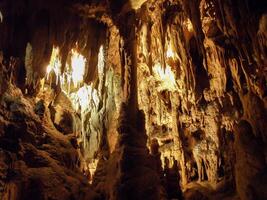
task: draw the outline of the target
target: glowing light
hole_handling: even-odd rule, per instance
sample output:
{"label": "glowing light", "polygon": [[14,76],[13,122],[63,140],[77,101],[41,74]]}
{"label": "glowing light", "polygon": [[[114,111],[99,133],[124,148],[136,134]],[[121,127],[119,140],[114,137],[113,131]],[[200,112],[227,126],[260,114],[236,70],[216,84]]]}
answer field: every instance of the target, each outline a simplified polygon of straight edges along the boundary
{"label": "glowing light", "polygon": [[167,52],[166,55],[167,53],[167,58],[174,58],[175,57],[175,53],[173,52],[171,48],[168,48]]}
{"label": "glowing light", "polygon": [[54,71],[56,75],[56,83],[58,83],[59,79],[61,72],[60,74],[61,68],[61,62],[59,54],[59,48],[57,47],[53,47],[52,53],[51,55],[50,62],[46,69],[47,75],[47,79],[48,79],[51,72]]}
{"label": "glowing light", "polygon": [[154,75],[156,79],[158,79],[161,83],[161,85],[160,89],[165,90],[163,89],[174,90],[178,87],[177,86],[175,78],[175,74],[172,71],[169,65],[168,67],[168,64],[164,70],[158,62],[153,68]]}
{"label": "glowing light", "polygon": [[[78,112],[79,108],[80,110],[82,114],[93,109],[96,109],[100,102],[99,91],[90,85],[84,84],[83,86],[78,89],[78,91],[74,92],[73,92],[69,95],[72,102],[73,106]],[[73,81],[75,83],[83,82],[83,78],[85,71],[85,67],[86,59],[77,53],[77,52],[73,51],[72,54],[72,76],[70,77]],[[99,76],[103,76],[104,74],[104,51],[103,46],[101,46],[99,51],[98,60],[98,70]],[[103,78],[104,77],[100,78],[100,85],[101,83]]]}
{"label": "glowing light", "polygon": [[65,71],[61,74],[61,61],[58,47],[54,47],[51,56],[50,62],[46,69],[46,73],[47,79],[48,79],[51,72],[54,71],[56,75],[56,84],[60,83],[61,87],[64,92],[69,93],[71,88],[71,84],[73,83],[75,88],[81,83],[83,82],[83,79],[85,72],[86,59],[80,54],[75,50],[71,50],[70,54],[70,63],[66,63],[66,67]]}
{"label": "glowing light", "polygon": [[89,86],[85,85],[86,86],[81,87],[76,94],[76,96],[78,99],[78,103],[81,107],[81,111],[84,112],[89,105],[89,103],[91,99],[92,88],[89,84]]}
{"label": "glowing light", "polygon": [[70,98],[72,102],[74,108],[78,111],[80,107],[82,113],[86,111],[90,110],[94,108],[98,105],[100,101],[97,90],[91,87],[93,86],[89,85],[86,85],[86,84],[80,88],[79,89],[77,92],[74,92],[70,94]]}
{"label": "glowing light", "polygon": [[173,50],[173,46],[171,42],[169,45],[168,43],[168,46],[166,54],[167,59],[175,59],[175,61],[178,57],[177,53],[174,51]]}
{"label": "glowing light", "polygon": [[76,51],[74,50],[72,50],[71,62],[72,74],[72,80],[76,88],[78,84],[79,83],[83,82],[83,78],[85,71],[85,69],[86,59]]}
{"label": "glowing light", "polygon": [[46,71],[47,74],[51,74],[50,73],[52,69],[53,68],[49,65],[48,64]]}
{"label": "glowing light", "polygon": [[[99,101],[98,93],[96,89],[95,89],[90,85],[84,85],[75,92],[71,92],[72,82],[77,89],[78,84],[83,83],[84,74],[85,74],[86,59],[80,54],[75,50],[71,50],[70,55],[69,53],[70,58],[70,62],[66,64],[66,67],[63,73],[61,73],[61,60],[59,54],[59,48],[55,47],[54,46],[51,56],[50,62],[46,69],[46,75],[48,79],[51,72],[54,71],[57,77],[57,81],[56,84],[60,84],[62,91],[71,99],[73,106],[77,111],[79,110],[82,112],[89,110],[98,105]],[[98,60],[99,58],[98,68],[99,66],[99,73],[104,73],[104,51],[102,46],[99,52]]]}

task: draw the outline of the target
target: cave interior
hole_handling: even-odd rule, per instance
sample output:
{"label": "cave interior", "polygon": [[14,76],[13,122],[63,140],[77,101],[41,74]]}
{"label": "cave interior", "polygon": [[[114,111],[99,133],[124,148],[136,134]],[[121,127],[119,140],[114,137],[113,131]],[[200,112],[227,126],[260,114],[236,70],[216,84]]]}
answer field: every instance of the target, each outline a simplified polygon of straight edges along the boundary
{"label": "cave interior", "polygon": [[42,0],[0,0],[0,200],[267,200],[267,25],[267,0]]}

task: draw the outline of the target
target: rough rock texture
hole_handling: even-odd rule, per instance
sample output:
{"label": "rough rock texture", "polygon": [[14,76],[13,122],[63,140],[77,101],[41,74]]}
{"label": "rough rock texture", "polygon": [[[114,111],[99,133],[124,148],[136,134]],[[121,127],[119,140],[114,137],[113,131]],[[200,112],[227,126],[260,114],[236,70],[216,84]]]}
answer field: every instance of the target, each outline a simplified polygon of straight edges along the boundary
{"label": "rough rock texture", "polygon": [[[162,3],[158,1],[155,3],[147,4],[141,9],[148,13],[148,17],[140,20],[140,27],[138,51],[140,56],[139,65],[139,107],[145,111],[147,122],[146,126],[147,134],[152,138],[157,138],[161,144],[162,160],[166,157],[173,157],[180,162],[182,178],[183,183],[197,179],[201,181],[207,180],[213,184],[228,177],[233,181],[234,157],[235,153],[233,147],[233,140],[238,139],[233,132],[233,126],[241,119],[247,120],[253,128],[255,137],[262,141],[262,147],[266,146],[266,131],[264,127],[266,116],[264,112],[266,101],[265,95],[266,91],[266,60],[265,55],[266,49],[262,48],[262,33],[260,29],[263,18],[263,7],[259,7],[263,2],[258,1],[257,3],[247,2],[247,8],[243,3],[227,1],[191,1],[181,2],[175,1]],[[266,148],[259,151],[266,155]],[[265,162],[261,162],[261,167],[265,167]],[[238,21],[235,19],[236,15],[240,17]],[[252,22],[259,25],[251,26]],[[237,186],[244,184],[239,182]]]}
{"label": "rough rock texture", "polygon": [[[267,136],[266,127],[267,83],[267,6],[265,0],[110,0],[103,1],[89,0],[61,0],[57,1],[27,0],[2,0],[0,4],[0,61],[1,133],[0,137],[1,167],[1,195],[6,199],[26,199],[30,196],[41,199],[89,199],[97,197],[91,188],[95,190],[101,199],[187,199],[266,199],[266,186]],[[85,67],[81,82],[77,83],[69,78],[73,55],[76,50],[79,54],[77,58],[85,61]],[[47,70],[51,63],[55,65],[52,71]]]}
{"label": "rough rock texture", "polygon": [[49,116],[50,114],[47,108],[42,119],[34,113],[34,109],[33,105],[34,99],[23,97],[21,91],[12,85],[9,85],[6,92],[1,97],[1,102],[0,125],[1,129],[0,140],[1,167],[0,198],[6,200],[39,199],[37,200],[54,199],[60,200],[69,199],[98,199],[98,195],[90,188],[88,181],[79,170],[78,166],[79,158],[75,147],[71,142],[71,138],[63,135],[55,129]]}

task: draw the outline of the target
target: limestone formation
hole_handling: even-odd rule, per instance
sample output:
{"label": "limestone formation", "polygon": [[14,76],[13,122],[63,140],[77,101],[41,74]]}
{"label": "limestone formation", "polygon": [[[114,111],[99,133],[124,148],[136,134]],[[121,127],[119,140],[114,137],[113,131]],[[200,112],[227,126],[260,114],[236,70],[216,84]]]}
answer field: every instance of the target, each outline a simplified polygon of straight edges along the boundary
{"label": "limestone formation", "polygon": [[267,198],[266,190],[267,134],[266,128],[267,120],[267,7],[266,0],[98,0],[1,0],[0,5],[0,199],[9,200],[70,200],[108,199],[112,200],[203,199],[263,200]]}

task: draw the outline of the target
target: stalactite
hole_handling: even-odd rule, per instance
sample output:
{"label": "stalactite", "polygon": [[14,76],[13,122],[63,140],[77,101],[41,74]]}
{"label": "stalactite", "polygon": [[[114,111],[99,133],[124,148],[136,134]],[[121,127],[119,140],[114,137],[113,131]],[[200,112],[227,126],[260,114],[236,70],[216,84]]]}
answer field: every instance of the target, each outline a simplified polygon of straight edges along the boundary
{"label": "stalactite", "polygon": [[[10,178],[4,198],[16,198],[13,194],[22,194],[21,198],[25,199],[51,196],[51,190],[56,199],[89,199],[78,189],[84,182],[91,182],[95,190],[102,196],[97,199],[157,199],[178,198],[175,193],[182,187],[186,199],[216,198],[227,199],[256,199],[266,199],[262,191],[267,182],[257,176],[266,177],[266,148],[267,136],[265,128],[267,117],[265,112],[267,103],[266,98],[266,8],[262,0],[249,1],[215,0],[186,0],[182,1],[168,0],[127,1],[68,1],[63,4],[62,0],[55,2],[3,0],[0,4],[0,138],[0,163],[4,163],[0,176]],[[57,182],[53,189],[46,179],[46,175]],[[37,194],[31,194],[29,187],[36,185]],[[257,165],[257,171],[252,167],[251,160]],[[86,175],[85,181],[75,176]],[[11,159],[15,167],[6,164]],[[60,187],[60,195],[54,191]],[[25,189],[28,193],[20,193]],[[18,88],[25,92],[26,96]]]}

